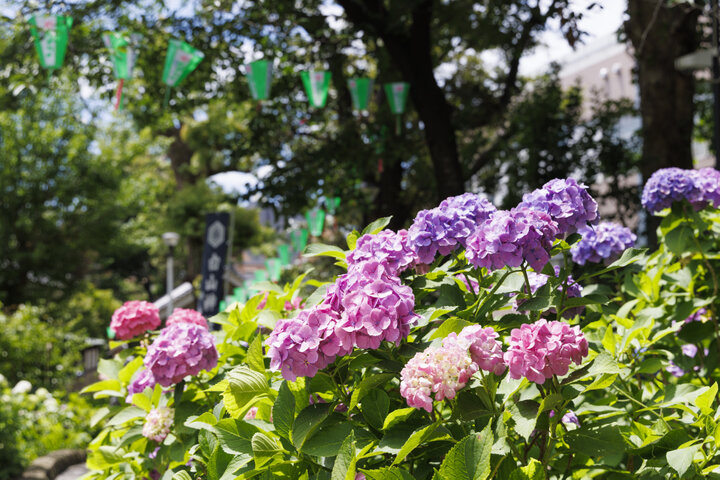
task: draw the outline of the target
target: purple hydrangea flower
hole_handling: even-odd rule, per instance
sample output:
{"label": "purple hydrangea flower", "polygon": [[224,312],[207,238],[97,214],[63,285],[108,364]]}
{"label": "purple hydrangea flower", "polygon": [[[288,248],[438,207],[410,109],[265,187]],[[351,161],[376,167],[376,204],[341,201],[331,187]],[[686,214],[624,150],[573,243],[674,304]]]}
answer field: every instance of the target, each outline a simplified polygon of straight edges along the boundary
{"label": "purple hydrangea flower", "polygon": [[689,357],[694,358],[698,351],[698,347],[696,345],[692,344],[685,344],[680,347],[683,353],[683,354]]}
{"label": "purple hydrangea flower", "polygon": [[363,262],[371,260],[377,260],[385,263],[390,271],[397,274],[410,267],[415,263],[415,253],[409,248],[408,241],[408,232],[405,230],[401,230],[397,233],[390,230],[384,230],[375,235],[368,234],[364,235],[358,239],[355,249],[347,256],[348,270]]}
{"label": "purple hydrangea flower", "polygon": [[193,323],[175,323],[163,329],[153,343],[149,346],[144,362],[147,369],[151,371],[156,382],[165,387],[178,383],[187,375],[196,375],[203,370],[211,370],[217,365],[218,355],[213,335],[206,329]]}
{"label": "purple hydrangea flower", "polygon": [[489,201],[475,194],[466,193],[459,196],[446,198],[437,208],[429,210],[423,210],[418,213],[413,224],[408,231],[409,246],[415,252],[419,263],[428,264],[433,262],[438,251],[441,255],[447,255],[459,247],[466,245],[466,241],[478,225],[490,217],[497,210]]}
{"label": "purple hydrangea flower", "polygon": [[557,234],[557,225],[547,213],[525,208],[518,208],[508,211],[498,211],[489,219],[482,223],[467,241],[466,257],[470,263],[477,267],[483,267],[489,270],[496,270],[507,266],[512,267],[519,267],[525,259],[535,271],[541,271],[550,258],[548,253],[552,246],[553,240]]}
{"label": "purple hydrangea flower", "polygon": [[149,369],[143,369],[140,373],[136,378],[128,387],[128,395],[126,399],[126,403],[132,403],[132,396],[137,393],[142,393],[147,388],[154,389],[156,382],[152,373]]}
{"label": "purple hydrangea flower", "polygon": [[[527,273],[530,286],[530,293],[533,294],[547,283],[549,277],[545,274],[528,271]],[[574,281],[573,277],[569,274],[567,281],[567,285],[565,293],[565,298],[576,298],[582,296],[582,286]],[[563,317],[569,319],[584,312],[584,306],[569,308],[563,312]],[[514,310],[522,311],[522,305],[525,301],[520,301],[516,298],[514,305]],[[557,312],[554,306],[546,311],[546,314],[553,315]],[[558,276],[560,272],[560,266],[554,266],[555,276]],[[562,291],[562,285],[558,285],[557,290]]]}
{"label": "purple hydrangea flower", "polygon": [[574,262],[583,265],[587,262],[599,263],[600,262],[610,263],[619,258],[623,251],[633,246],[637,237],[626,227],[610,222],[602,222],[595,226],[581,228],[578,232],[582,235],[582,239],[571,247],[571,254]]}
{"label": "purple hydrangea flower", "polygon": [[673,362],[670,362],[670,363],[665,369],[667,372],[676,377],[682,377],[686,372],[680,367]]}
{"label": "purple hydrangea flower", "polygon": [[652,213],[657,213],[667,208],[670,208],[673,202],[680,201],[684,199],[697,202],[702,196],[695,179],[695,175],[692,170],[685,170],[673,167],[658,170],[651,175],[644,187],[641,200],[643,207]]}
{"label": "purple hydrangea flower", "polygon": [[709,167],[698,170],[691,170],[697,187],[697,192],[689,199],[697,210],[704,208],[709,204],[715,208],[720,208],[720,171]]}
{"label": "purple hydrangea flower", "polygon": [[574,424],[579,427],[580,427],[580,422],[577,416],[572,410],[568,410],[563,416],[561,420],[563,423],[568,424]]}
{"label": "purple hydrangea flower", "polygon": [[579,184],[573,179],[554,179],[548,182],[541,188],[524,195],[523,200],[517,208],[529,208],[547,213],[558,225],[557,238],[576,232],[580,228],[598,220],[598,206],[594,199],[588,193],[585,185]]}

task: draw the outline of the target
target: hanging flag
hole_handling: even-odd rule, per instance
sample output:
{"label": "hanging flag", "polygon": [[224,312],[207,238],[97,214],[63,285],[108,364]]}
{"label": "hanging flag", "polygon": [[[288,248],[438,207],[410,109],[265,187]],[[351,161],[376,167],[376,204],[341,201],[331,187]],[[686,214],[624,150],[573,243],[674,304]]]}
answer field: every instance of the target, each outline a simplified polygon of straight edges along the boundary
{"label": "hanging flag", "polygon": [[172,38],[169,43],[165,64],[162,76],[162,82],[168,86],[165,98],[165,105],[169,102],[170,89],[177,86],[197,67],[204,57],[204,54],[187,43]]}
{"label": "hanging flag", "polygon": [[399,135],[401,126],[401,116],[405,110],[410,84],[405,82],[397,82],[395,83],[387,83],[384,85],[386,94],[392,113],[396,115],[396,134]]}
{"label": "hanging flag", "polygon": [[321,108],[325,106],[327,98],[331,76],[331,73],[326,71],[312,71],[310,72],[301,72],[301,77],[310,105],[316,108]]}
{"label": "hanging flag", "polygon": [[245,66],[245,70],[251,93],[253,99],[260,101],[268,99],[271,85],[273,67],[271,61],[267,60],[256,60]]}
{"label": "hanging flag", "polygon": [[373,87],[373,80],[369,78],[352,78],[348,80],[348,87],[350,91],[354,109],[360,111],[367,111]]}
{"label": "hanging flag", "polygon": [[[266,271],[262,270],[256,270],[254,273],[254,278],[256,283],[263,282],[267,281],[268,277]],[[253,286],[254,290],[260,290],[258,289]]]}
{"label": "hanging flag", "polygon": [[335,215],[336,212],[340,204],[341,200],[341,198],[336,196],[337,197],[326,198],[324,203],[329,214],[334,215]]}
{"label": "hanging flag", "polygon": [[308,237],[308,230],[304,228],[300,228],[302,229],[292,231],[290,234],[290,237],[293,248],[296,252],[302,252],[307,245]]}
{"label": "hanging flag", "polygon": [[116,94],[116,99],[115,110],[122,109],[122,96],[124,81],[131,79],[138,53],[138,46],[141,39],[142,35],[134,33],[130,34],[122,33],[108,32],[103,35],[103,42],[110,51],[110,56],[113,62],[114,77],[119,81]]}
{"label": "hanging flag", "polygon": [[279,258],[269,258],[265,262],[269,277],[273,282],[279,281],[282,269],[282,265]]}
{"label": "hanging flag", "polygon": [[247,288],[243,287],[237,287],[233,289],[233,295],[232,297],[235,302],[243,303],[247,303],[246,302],[248,298],[248,293]]}
{"label": "hanging flag", "polygon": [[285,244],[280,244],[277,248],[278,253],[278,257],[280,261],[283,266],[287,266],[291,264],[290,257],[290,252],[289,245]]}
{"label": "hanging flag", "polygon": [[306,218],[311,234],[316,237],[321,237],[324,227],[325,211],[317,208],[310,211],[306,212]]}
{"label": "hanging flag", "polygon": [[29,20],[36,50],[39,56],[41,66],[50,71],[60,68],[62,66],[67,48],[69,32],[73,21],[71,17],[58,15],[34,15]]}

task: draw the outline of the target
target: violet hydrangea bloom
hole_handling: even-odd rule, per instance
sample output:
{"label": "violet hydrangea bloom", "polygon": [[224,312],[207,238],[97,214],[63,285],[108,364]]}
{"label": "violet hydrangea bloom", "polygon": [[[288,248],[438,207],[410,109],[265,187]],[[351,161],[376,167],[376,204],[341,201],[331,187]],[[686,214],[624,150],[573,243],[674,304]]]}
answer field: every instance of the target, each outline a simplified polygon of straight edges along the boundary
{"label": "violet hydrangea bloom", "polygon": [[166,321],[167,326],[177,323],[192,323],[200,326],[206,329],[208,329],[207,321],[200,312],[192,309],[175,308],[173,312]]}
{"label": "violet hydrangea bloom", "polygon": [[203,370],[211,370],[217,365],[218,355],[213,335],[206,329],[193,323],[176,323],[164,328],[156,339],[148,348],[144,363],[147,369],[151,371],[156,382],[165,387],[176,384],[189,375],[196,375]]}
{"label": "violet hydrangea bloom", "polygon": [[132,403],[132,396],[137,393],[142,393],[147,388],[153,389],[156,384],[154,377],[152,373],[149,369],[142,369],[142,370],[135,380],[130,383],[128,387],[128,395],[126,399],[126,403]]}
{"label": "violet hydrangea bloom", "polygon": [[518,208],[508,211],[498,211],[489,219],[482,223],[470,237],[467,242],[466,257],[470,263],[477,267],[483,267],[489,270],[494,270],[506,267],[519,267],[525,259],[535,271],[541,271],[550,258],[548,253],[552,246],[553,241],[558,231],[557,225],[547,213],[525,208]]}
{"label": "violet hydrangea bloom", "polygon": [[554,375],[561,376],[566,375],[572,362],[579,365],[584,357],[588,355],[588,343],[578,326],[572,327],[564,322],[554,321],[549,322],[543,319],[531,324],[525,324],[511,331],[508,350],[503,357],[509,368],[510,376],[514,379],[525,377],[530,381],[541,384]]}
{"label": "violet hydrangea bloom", "polygon": [[173,424],[174,414],[174,409],[167,407],[160,407],[151,410],[146,416],[142,431],[142,435],[151,440],[158,442],[162,442],[167,436]]}
{"label": "violet hydrangea bloom", "polygon": [[571,254],[574,262],[583,265],[587,262],[599,263],[600,262],[610,263],[619,258],[623,251],[633,246],[637,238],[629,228],[610,222],[602,222],[595,226],[591,227],[583,227],[578,231],[582,236],[581,240],[574,244],[571,248]]}
{"label": "violet hydrangea bloom", "polygon": [[594,199],[588,193],[585,185],[579,184],[572,178],[566,179],[552,179],[541,188],[524,195],[523,200],[517,208],[528,208],[547,213],[558,225],[557,238],[576,232],[580,228],[598,220],[598,206]]}
{"label": "violet hydrangea bloom", "polygon": [[375,235],[367,234],[360,237],[357,241],[355,249],[348,255],[347,260],[349,270],[363,262],[371,260],[376,260],[386,264],[388,268],[393,274],[397,274],[410,267],[415,263],[415,257],[414,252],[408,247],[408,232],[405,230],[401,230],[397,233],[390,230],[384,230]]}
{"label": "violet hydrangea bloom", "polygon": [[457,336],[459,343],[467,345],[472,361],[477,364],[480,369],[500,375],[505,371],[506,366],[503,359],[503,353],[501,344],[497,339],[499,336],[492,327],[483,327],[479,325],[471,325],[463,329]]}
{"label": "violet hydrangea bloom", "polygon": [[710,167],[706,167],[699,170],[691,170],[697,189],[693,196],[689,199],[697,211],[709,205],[715,208],[720,208],[720,171]]}
{"label": "violet hydrangea bloom", "polygon": [[131,339],[149,330],[153,330],[160,326],[161,321],[159,315],[159,309],[153,304],[146,301],[129,301],[125,303],[113,313],[110,326],[115,333],[117,338],[121,340],[126,340]]}
{"label": "violet hydrangea bloom", "polygon": [[467,193],[458,196],[446,198],[437,208],[420,211],[408,231],[408,239],[410,247],[415,253],[420,264],[429,264],[433,262],[438,251],[441,255],[447,255],[461,246],[465,246],[467,238],[471,235],[478,225],[492,216],[496,209],[489,201],[475,194]]}
{"label": "violet hydrangea bloom", "polygon": [[651,176],[644,186],[641,200],[643,207],[652,213],[657,213],[667,208],[670,208],[673,202],[680,201],[684,199],[691,201],[697,201],[701,196],[695,177],[692,170],[686,170],[674,167],[656,170]]}

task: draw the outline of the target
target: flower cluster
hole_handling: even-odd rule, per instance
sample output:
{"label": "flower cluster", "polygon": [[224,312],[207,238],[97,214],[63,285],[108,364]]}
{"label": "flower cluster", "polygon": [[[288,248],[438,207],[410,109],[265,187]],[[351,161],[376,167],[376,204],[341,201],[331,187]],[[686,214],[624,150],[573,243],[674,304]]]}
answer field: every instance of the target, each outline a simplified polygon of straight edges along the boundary
{"label": "flower cluster", "polygon": [[414,251],[419,263],[428,264],[432,263],[438,251],[441,255],[447,255],[460,246],[465,246],[467,238],[474,232],[478,225],[492,216],[497,209],[489,201],[475,194],[467,193],[459,196],[446,198],[437,208],[429,210],[423,210],[418,213],[408,232],[409,247]]}
{"label": "flower cluster", "polygon": [[301,311],[296,317],[279,321],[267,341],[272,369],[281,371],[284,378],[294,381],[297,376],[314,376],[318,370],[327,367],[337,356],[350,353],[354,348],[377,349],[383,340],[398,343],[409,334],[411,324],[419,317],[414,312],[414,297],[410,287],[404,286],[385,264],[376,260],[357,263],[347,274],[342,276],[328,289],[324,301],[312,309]]}
{"label": "flower cluster", "polygon": [[142,369],[138,376],[129,384],[128,389],[128,394],[126,400],[127,403],[132,403],[132,396],[137,393],[142,393],[147,387],[152,389],[156,386],[156,382],[152,373],[149,369]]}
{"label": "flower cluster", "polygon": [[541,384],[554,375],[561,376],[567,374],[571,362],[580,364],[583,357],[588,355],[588,343],[578,326],[572,327],[563,322],[555,321],[549,322],[542,319],[533,324],[525,324],[518,328],[512,330],[509,342],[509,347],[504,356],[505,363],[508,365],[511,378],[518,379],[524,377],[533,382]]}
{"label": "flower cluster", "polygon": [[615,260],[628,248],[632,247],[635,243],[637,237],[626,227],[610,222],[603,222],[593,227],[583,227],[578,231],[582,236],[581,240],[571,247],[571,254],[574,262],[583,265],[587,262],[597,263],[602,262],[610,263]]}
{"label": "flower cluster", "polygon": [[598,206],[594,199],[588,193],[585,185],[579,184],[573,179],[553,179],[538,189],[523,196],[523,200],[517,208],[528,208],[547,213],[557,224],[558,229],[557,236],[561,237],[575,232],[580,228],[598,220]]}
{"label": "flower cluster", "polygon": [[153,330],[160,326],[161,321],[159,315],[159,309],[153,304],[146,301],[129,301],[125,303],[113,313],[110,326],[118,339],[123,340],[131,339],[149,330]]}
{"label": "flower cluster", "polygon": [[163,329],[155,340],[148,348],[144,363],[147,369],[150,370],[156,382],[165,387],[178,383],[187,375],[196,375],[203,370],[211,370],[217,365],[218,355],[214,338],[208,330],[198,325],[191,323],[175,323]]}
{"label": "flower cluster", "polygon": [[166,326],[168,326],[177,323],[192,323],[200,326],[206,329],[208,329],[207,321],[200,312],[192,309],[188,309],[176,308],[166,321]]}
{"label": "flower cluster", "polygon": [[548,251],[551,249],[553,240],[558,232],[557,225],[548,214],[535,210],[524,208],[519,208],[508,211],[498,211],[489,219],[482,223],[467,241],[466,252],[466,257],[471,264],[491,270],[499,269],[506,266],[519,267],[525,259],[534,270],[540,271],[550,259]]}
{"label": "flower cluster", "polygon": [[377,260],[385,264],[389,270],[396,274],[398,274],[407,268],[412,267],[415,261],[415,255],[408,245],[408,232],[405,230],[401,230],[396,233],[390,230],[384,230],[374,235],[368,234],[364,235],[358,239],[354,250],[348,255],[347,260],[349,270],[362,263],[371,260]]}
{"label": "flower cluster", "polygon": [[151,410],[147,415],[142,430],[142,435],[151,440],[158,442],[162,442],[167,436],[173,424],[174,414],[174,409],[167,407],[160,407]]}
{"label": "flower cluster", "polygon": [[687,200],[698,210],[704,208],[709,204],[720,209],[720,172],[712,168],[704,168],[700,170],[685,170],[672,167],[658,170],[651,175],[644,187],[642,197],[642,205],[652,213],[657,213],[671,206],[673,202]]}
{"label": "flower cluster", "polygon": [[446,398],[453,399],[459,390],[463,388],[475,372],[482,369],[499,375],[503,373],[506,367],[503,360],[502,346],[497,340],[498,334],[490,327],[483,328],[479,325],[473,325],[463,329],[459,334],[452,333],[443,340],[441,347],[430,347],[414,356],[401,371],[400,393],[406,399],[409,406],[432,412],[432,393],[436,402]]}
{"label": "flower cluster", "polygon": [[[530,289],[529,293],[535,294],[537,290],[546,285],[549,278],[548,275],[531,271],[527,272]],[[576,282],[570,274],[567,278],[567,283],[565,287],[565,298],[575,298],[582,296],[582,286]],[[584,306],[568,308],[563,314],[563,318],[571,318],[583,312]],[[522,311],[522,305],[524,302],[516,298],[514,304],[514,310]],[[554,268],[555,276],[558,276],[560,272],[560,267],[556,265]],[[556,314],[555,308],[551,308],[547,310],[547,314]],[[557,290],[562,290],[563,286],[558,284]]]}

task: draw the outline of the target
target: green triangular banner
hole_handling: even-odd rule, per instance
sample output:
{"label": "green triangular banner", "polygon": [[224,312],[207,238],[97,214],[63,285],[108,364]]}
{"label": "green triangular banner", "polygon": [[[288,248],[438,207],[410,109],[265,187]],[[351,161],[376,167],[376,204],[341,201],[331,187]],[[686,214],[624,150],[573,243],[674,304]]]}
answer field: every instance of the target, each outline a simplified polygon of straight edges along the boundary
{"label": "green triangular banner", "polygon": [[404,113],[406,105],[410,84],[405,82],[397,82],[395,83],[386,83],[384,86],[386,94],[392,113],[396,115],[400,115]]}
{"label": "green triangular banner", "polygon": [[36,50],[38,54],[41,66],[46,69],[52,70],[60,68],[63,63],[67,48],[69,33],[73,21],[71,17],[58,15],[34,15],[29,20]]}
{"label": "green triangular banner", "polygon": [[301,77],[310,105],[316,108],[323,108],[326,104],[331,76],[331,73],[326,71],[312,71],[308,72],[301,72]]}
{"label": "green triangular banner", "polygon": [[286,266],[290,265],[291,261],[291,257],[290,252],[289,245],[285,244],[281,244],[277,246],[278,257],[282,265]]}
{"label": "green triangular banner", "polygon": [[139,43],[143,36],[136,33],[122,33],[108,32],[103,35],[103,41],[110,52],[110,57],[113,63],[114,75],[116,79],[128,80],[132,77],[133,70],[137,60]]}
{"label": "green triangular banner", "polygon": [[306,218],[311,234],[316,237],[321,237],[324,227],[325,215],[325,211],[321,209],[313,209],[313,210],[306,212]]}
{"label": "green triangular banner", "polygon": [[274,283],[275,282],[279,281],[282,269],[282,265],[279,258],[270,258],[265,261],[270,280],[271,279]]}
{"label": "green triangular banner", "polygon": [[367,111],[373,87],[373,80],[369,78],[352,78],[348,80],[348,88],[350,91],[354,109],[360,111]]}
{"label": "green triangular banner", "polygon": [[172,38],[169,43],[165,64],[162,76],[162,82],[171,87],[176,87],[197,67],[204,57],[204,54],[187,43]]}
{"label": "green triangular banner", "polygon": [[305,228],[301,228],[301,229],[290,232],[290,237],[293,248],[296,252],[302,252],[307,244],[309,231]]}
{"label": "green triangular banner", "polygon": [[268,60],[258,60],[252,62],[245,67],[246,74],[253,99],[258,100],[265,100],[269,98],[273,69],[272,62]]}

